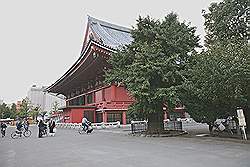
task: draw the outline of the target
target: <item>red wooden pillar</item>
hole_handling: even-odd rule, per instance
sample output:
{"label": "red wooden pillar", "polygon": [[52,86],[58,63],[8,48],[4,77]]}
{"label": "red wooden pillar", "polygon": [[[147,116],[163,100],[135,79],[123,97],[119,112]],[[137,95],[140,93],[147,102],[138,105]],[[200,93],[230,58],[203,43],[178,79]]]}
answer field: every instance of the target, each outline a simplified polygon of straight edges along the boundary
{"label": "red wooden pillar", "polygon": [[122,121],[123,125],[126,125],[126,111],[123,111],[122,114]]}
{"label": "red wooden pillar", "polygon": [[107,114],[104,110],[103,115],[103,122],[106,123],[107,121]]}
{"label": "red wooden pillar", "polygon": [[95,124],[96,122],[96,112],[97,111],[93,110],[93,120]]}

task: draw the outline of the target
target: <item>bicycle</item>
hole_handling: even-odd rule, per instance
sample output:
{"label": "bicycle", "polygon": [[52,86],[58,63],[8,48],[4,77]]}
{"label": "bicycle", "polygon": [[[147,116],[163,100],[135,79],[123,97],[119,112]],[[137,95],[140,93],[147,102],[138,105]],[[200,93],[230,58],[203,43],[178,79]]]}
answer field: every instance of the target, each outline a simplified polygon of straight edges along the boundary
{"label": "bicycle", "polygon": [[16,130],[13,132],[12,132],[11,136],[13,139],[17,139],[18,137],[22,137],[22,135],[26,137],[30,137],[32,133],[30,130],[25,129],[21,129],[21,131]]}
{"label": "bicycle", "polygon": [[87,133],[88,134],[92,132],[93,131],[93,127],[92,127],[90,122],[89,121],[87,129],[83,126],[82,126],[78,129],[78,133],[81,134]]}
{"label": "bicycle", "polygon": [[215,121],[213,125],[213,129],[212,130],[213,134],[218,136],[223,133],[228,133],[226,134],[232,135],[234,134],[232,130],[231,130],[227,121],[228,120],[222,119],[221,120]]}

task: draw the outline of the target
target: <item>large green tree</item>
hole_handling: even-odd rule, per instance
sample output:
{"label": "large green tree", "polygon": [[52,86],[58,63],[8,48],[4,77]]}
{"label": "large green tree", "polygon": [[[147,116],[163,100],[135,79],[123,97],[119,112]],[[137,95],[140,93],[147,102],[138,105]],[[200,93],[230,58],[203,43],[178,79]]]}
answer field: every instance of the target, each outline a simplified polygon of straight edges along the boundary
{"label": "large green tree", "polygon": [[205,43],[206,41],[206,46],[212,45],[210,46],[213,46],[215,42],[216,43],[231,40],[234,42],[241,42],[246,43],[249,39],[249,8],[250,4],[249,0],[225,0],[219,3],[212,3],[209,8],[210,9],[206,12],[204,11],[203,15],[205,19],[205,26],[206,34],[207,32]]}
{"label": "large green tree", "polygon": [[237,107],[249,108],[249,96],[250,91],[249,87],[250,83],[250,65],[249,46],[248,42],[249,38],[249,29],[247,26],[247,10],[249,10],[249,1],[245,0],[224,0],[223,2],[210,4],[209,11],[202,14],[205,18],[205,27],[207,34],[205,43],[207,47],[204,51],[193,57],[193,61],[189,65],[189,69],[186,73],[186,79],[184,90],[181,94],[182,100],[191,116],[198,121],[204,121],[210,124],[214,122],[216,118],[225,117],[228,115],[234,115]]}
{"label": "large green tree", "polygon": [[106,82],[108,83],[117,84],[122,83],[135,99],[135,103],[129,109],[141,113],[148,119],[148,132],[161,132],[163,129],[163,103],[167,104],[169,110],[172,110],[179,101],[179,99],[176,94],[178,88],[184,81],[182,74],[186,64],[189,60],[191,53],[194,52],[194,48],[199,46],[198,41],[199,41],[199,37],[195,35],[195,28],[183,23],[179,22],[177,15],[173,13],[169,13],[162,21],[151,19],[149,16],[144,18],[140,17],[137,21],[136,28],[133,29],[131,33],[134,40],[131,45],[124,48],[117,53],[112,55],[109,61],[112,67],[106,74]]}
{"label": "large green tree", "polygon": [[225,117],[229,115],[236,115],[236,107],[242,107],[244,108],[249,105],[250,82],[250,67],[249,50],[247,44],[236,44],[232,43],[225,46],[218,43],[219,44],[215,45],[208,50],[196,55],[193,60],[193,64],[190,65],[190,68],[187,72],[187,77],[188,79],[184,86],[185,90],[182,95],[182,102],[186,105],[187,110],[194,119],[198,121],[203,121],[209,123],[215,122],[216,118]]}

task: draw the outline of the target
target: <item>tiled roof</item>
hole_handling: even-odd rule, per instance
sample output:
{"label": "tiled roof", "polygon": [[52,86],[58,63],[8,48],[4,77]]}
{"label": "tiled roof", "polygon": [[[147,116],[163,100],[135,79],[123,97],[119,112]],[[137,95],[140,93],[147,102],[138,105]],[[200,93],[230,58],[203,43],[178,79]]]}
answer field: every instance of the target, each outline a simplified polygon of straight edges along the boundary
{"label": "tiled roof", "polygon": [[[94,34],[93,38],[89,38],[89,39],[83,47],[82,50],[81,54],[77,61],[71,66],[69,70],[54,83],[46,89],[47,91],[52,92],[61,93],[63,94],[63,86],[69,77],[80,67],[79,65],[84,58],[88,54],[86,54],[93,44],[94,45],[103,48],[111,52],[115,52],[116,49],[118,49],[123,46],[126,45],[130,44],[133,40],[131,33],[131,29],[116,25],[88,16],[88,24],[92,34],[93,36]],[[89,35],[87,31],[86,37]],[[67,81],[70,82],[72,81]]]}
{"label": "tiled roof", "polygon": [[88,21],[90,28],[94,34],[98,37],[98,40],[100,43],[115,49],[117,49],[122,46],[130,44],[133,40],[131,33],[129,32],[132,30],[121,26],[116,25],[88,16]]}

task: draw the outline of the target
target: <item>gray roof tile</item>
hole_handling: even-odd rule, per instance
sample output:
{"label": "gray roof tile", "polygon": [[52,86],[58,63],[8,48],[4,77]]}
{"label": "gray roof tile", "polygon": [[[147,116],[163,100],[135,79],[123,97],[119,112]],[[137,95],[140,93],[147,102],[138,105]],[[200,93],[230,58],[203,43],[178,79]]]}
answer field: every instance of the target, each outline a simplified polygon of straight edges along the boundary
{"label": "gray roof tile", "polygon": [[88,19],[89,25],[91,29],[98,37],[99,42],[112,48],[116,49],[122,46],[130,44],[133,40],[131,33],[131,29],[126,28],[121,26],[116,25],[100,20],[96,19],[92,17],[88,16]]}

